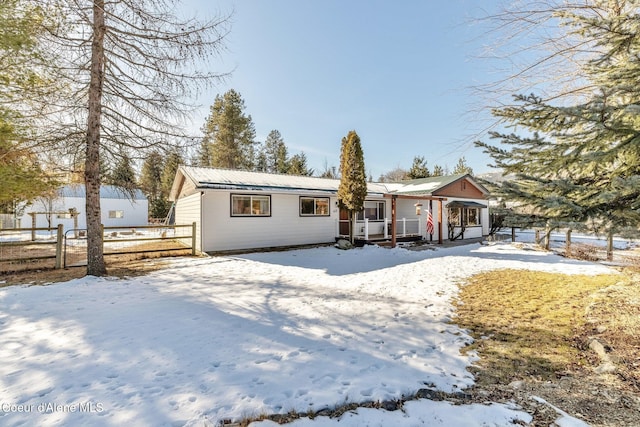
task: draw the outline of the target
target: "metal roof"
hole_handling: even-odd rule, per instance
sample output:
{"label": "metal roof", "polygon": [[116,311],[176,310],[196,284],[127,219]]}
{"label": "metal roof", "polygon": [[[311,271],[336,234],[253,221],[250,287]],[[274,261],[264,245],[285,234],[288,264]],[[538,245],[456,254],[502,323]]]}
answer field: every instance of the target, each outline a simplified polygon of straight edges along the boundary
{"label": "metal roof", "polygon": [[[100,189],[100,199],[118,199],[141,200],[146,200],[146,197],[141,190],[137,189],[132,192],[129,192],[121,187],[109,185],[103,185]],[[71,184],[62,187],[59,191],[60,196],[64,197],[81,198],[86,198],[86,189],[84,184]]]}
{"label": "metal roof", "polygon": [[[194,185],[196,190],[205,189],[219,189],[253,191],[296,192],[318,192],[332,194],[336,194],[341,180],[313,177],[214,168],[181,166],[177,173],[177,178],[181,174]],[[468,179],[484,193],[488,195],[488,191],[468,174],[432,177],[393,183],[367,183],[369,195],[421,195],[428,196],[452,183],[462,179]],[[181,180],[175,179],[170,199],[175,200],[180,191]]]}
{"label": "metal roof", "polygon": [[[314,177],[256,172],[238,170],[207,168],[183,166],[180,169],[186,178],[190,179],[200,189],[234,189],[264,191],[307,191],[333,193],[337,193],[340,180]],[[368,193],[383,195],[387,190],[383,184],[373,183],[368,183]]]}
{"label": "metal roof", "polygon": [[431,194],[440,189],[454,182],[463,178],[468,175],[462,174],[460,175],[440,176],[424,178],[413,180],[404,181],[400,183],[396,184],[396,187],[390,192],[393,194],[405,195],[422,194]]}
{"label": "metal roof", "polygon": [[446,205],[447,208],[466,207],[487,208],[487,206],[483,204],[471,201],[452,201]]}
{"label": "metal roof", "polygon": [[489,191],[469,174],[456,174],[458,175],[441,176],[431,177],[413,180],[404,181],[400,183],[395,184],[395,187],[391,190],[391,194],[406,195],[431,195],[443,188],[453,183],[463,179],[467,179],[483,193],[487,195]]}

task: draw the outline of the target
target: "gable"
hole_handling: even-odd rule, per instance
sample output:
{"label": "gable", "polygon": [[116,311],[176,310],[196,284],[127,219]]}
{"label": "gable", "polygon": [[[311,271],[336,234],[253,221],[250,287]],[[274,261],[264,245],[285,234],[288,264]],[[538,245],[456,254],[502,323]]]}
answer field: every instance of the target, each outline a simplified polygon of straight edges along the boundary
{"label": "gable", "polygon": [[432,193],[434,196],[453,197],[475,199],[485,199],[487,198],[484,192],[466,177],[465,178],[451,183],[438,189]]}

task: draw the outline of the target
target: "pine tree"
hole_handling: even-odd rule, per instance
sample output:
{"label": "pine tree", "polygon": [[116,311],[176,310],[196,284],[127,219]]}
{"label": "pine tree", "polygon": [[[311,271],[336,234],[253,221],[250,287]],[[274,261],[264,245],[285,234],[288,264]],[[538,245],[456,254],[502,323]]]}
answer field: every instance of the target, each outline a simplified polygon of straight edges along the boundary
{"label": "pine tree", "polygon": [[431,175],[429,171],[427,166],[427,162],[423,156],[414,156],[413,163],[406,176],[410,179],[416,179],[429,177]]}
{"label": "pine tree", "polygon": [[312,176],[314,172],[313,169],[308,169],[306,154],[302,152],[291,157],[288,162],[287,174],[293,175],[306,176]]}
{"label": "pine tree", "polygon": [[39,98],[56,86],[46,78],[47,67],[43,50],[39,44],[40,35],[44,30],[43,23],[46,17],[42,7],[26,4],[16,0],[3,0],[0,5],[0,206],[14,206],[17,202],[30,201],[39,196],[49,192],[58,185],[57,181],[44,171],[36,151],[30,144],[35,133],[34,129],[21,111],[30,98]]}
{"label": "pine tree", "polygon": [[161,182],[163,166],[164,163],[162,155],[159,151],[155,150],[148,154],[142,166],[139,182],[139,186],[149,200],[158,199],[161,195]]}
{"label": "pine tree", "polygon": [[445,175],[443,167],[439,165],[434,165],[433,169],[432,176],[441,176]]}
{"label": "pine tree", "polygon": [[534,94],[514,96],[515,105],[493,110],[494,115],[508,125],[525,129],[528,133],[523,135],[493,132],[490,136],[502,143],[498,147],[482,142],[476,143],[493,157],[496,167],[502,168],[504,174],[514,174],[517,178],[494,189],[497,195],[519,203],[521,216],[528,213],[531,222],[546,222],[550,228],[571,223],[592,224],[596,230],[610,234],[625,227],[636,228],[640,220],[640,93],[636,82],[640,68],[640,14],[633,2],[594,2],[590,6],[563,9],[558,15],[563,28],[569,28],[570,35],[581,40],[583,46],[592,46],[591,57],[579,63],[583,84],[591,90],[555,99],[545,99]]}
{"label": "pine tree", "polygon": [[254,164],[255,148],[255,131],[251,116],[244,113],[245,107],[244,101],[238,92],[231,89],[222,96],[218,95],[210,109],[210,113],[202,129],[204,136],[200,154],[200,158],[206,158],[205,151],[209,150],[208,156],[210,162],[210,166],[222,168],[251,170]]}
{"label": "pine tree", "polygon": [[473,172],[472,168],[467,165],[465,157],[464,156],[460,158],[459,158],[458,162],[455,167],[453,171],[454,176],[455,175],[462,174],[473,174]]}
{"label": "pine tree", "polygon": [[339,207],[347,211],[350,225],[350,241],[354,243],[354,233],[356,213],[362,210],[367,193],[367,186],[363,153],[359,137],[355,131],[351,131],[342,140],[341,148],[340,165],[341,177],[337,195]]}
{"label": "pine tree", "polygon": [[265,165],[265,171],[271,173],[287,173],[289,168],[288,150],[280,132],[277,130],[272,130],[267,137],[259,153],[260,159],[264,159]]}
{"label": "pine tree", "polygon": [[339,174],[337,169],[336,166],[329,166],[327,160],[325,159],[323,166],[323,170],[319,177],[333,179],[337,179],[339,178]]}
{"label": "pine tree", "polygon": [[117,186],[125,190],[132,198],[138,186],[132,160],[128,154],[124,153],[119,156],[114,167],[104,179],[105,184]]}
{"label": "pine tree", "polygon": [[162,218],[166,217],[168,210],[170,206],[170,202],[163,196],[162,189],[162,179],[164,160],[160,152],[154,150],[148,155],[143,164],[139,181],[139,186],[146,196],[149,203],[149,216],[152,218]]}
{"label": "pine tree", "polygon": [[181,154],[177,149],[173,149],[168,155],[164,164],[161,177],[161,195],[163,199],[168,199],[170,194],[177,171],[180,165],[184,164],[183,156]]}
{"label": "pine tree", "polygon": [[213,166],[212,151],[212,143],[211,138],[207,135],[201,139],[200,146],[199,146],[193,161],[194,165],[200,167],[209,167]]}

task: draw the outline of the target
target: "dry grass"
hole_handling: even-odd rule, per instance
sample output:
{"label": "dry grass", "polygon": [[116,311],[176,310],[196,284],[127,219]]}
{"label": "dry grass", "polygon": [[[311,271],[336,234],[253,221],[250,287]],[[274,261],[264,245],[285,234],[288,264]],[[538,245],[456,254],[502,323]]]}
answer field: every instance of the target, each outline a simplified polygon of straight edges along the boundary
{"label": "dry grass", "polygon": [[584,331],[587,335],[596,336],[605,343],[615,358],[619,369],[619,375],[633,387],[640,394],[640,286],[639,282],[640,276],[634,274],[629,280],[619,282],[612,286],[595,293],[591,297],[591,302],[587,308],[586,315],[591,327]]}
{"label": "dry grass", "polygon": [[[85,277],[87,269],[85,266],[60,269],[46,268],[7,272],[0,274],[0,287],[16,285],[39,285],[66,281],[78,278]],[[143,258],[130,255],[114,256],[110,256],[106,258],[108,275],[115,277],[132,277],[144,275],[157,270],[164,268],[168,265],[160,255],[151,253],[153,254],[146,254]]]}
{"label": "dry grass", "polygon": [[[477,352],[481,359],[470,369],[476,377],[475,395],[480,399],[507,400],[514,399],[534,416],[534,425],[548,425],[558,416],[552,409],[531,401],[531,395],[540,396],[571,414],[587,421],[593,426],[640,426],[640,401],[637,397],[639,359],[637,352],[640,334],[640,288],[631,275],[574,276],[526,271],[504,270],[477,275],[462,287],[457,304],[457,324],[469,330],[476,341],[465,350]],[[588,347],[588,341],[595,336],[608,348],[617,368],[615,374],[598,374],[596,368],[601,361]]]}
{"label": "dry grass", "polygon": [[555,377],[573,365],[582,363],[574,338],[577,332],[585,323],[584,310],[592,293],[612,285],[618,281],[614,276],[563,276],[547,273],[506,270],[481,274],[473,277],[469,283],[462,288],[459,301],[456,308],[458,313],[457,324],[472,331],[477,340],[467,349],[481,351],[484,357],[480,367],[489,362],[498,369],[491,369],[489,375],[497,378],[481,378],[485,380],[508,382],[526,377],[534,376],[541,380],[547,380]]}

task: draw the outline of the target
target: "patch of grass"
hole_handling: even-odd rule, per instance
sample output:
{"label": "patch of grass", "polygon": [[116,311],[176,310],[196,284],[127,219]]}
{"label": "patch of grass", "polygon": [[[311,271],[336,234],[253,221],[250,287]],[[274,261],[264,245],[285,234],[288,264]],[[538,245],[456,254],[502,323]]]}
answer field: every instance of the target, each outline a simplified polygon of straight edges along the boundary
{"label": "patch of grass", "polygon": [[476,385],[503,384],[527,378],[544,381],[561,377],[567,371],[584,364],[586,360],[581,354],[576,338],[585,327],[585,310],[591,301],[590,295],[616,283],[620,278],[612,275],[590,276],[573,276],[530,271],[510,270],[502,270],[475,275],[461,290],[456,306],[458,317],[453,321],[470,332],[476,341],[465,350],[479,352],[481,359],[472,370],[477,377]]}

